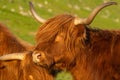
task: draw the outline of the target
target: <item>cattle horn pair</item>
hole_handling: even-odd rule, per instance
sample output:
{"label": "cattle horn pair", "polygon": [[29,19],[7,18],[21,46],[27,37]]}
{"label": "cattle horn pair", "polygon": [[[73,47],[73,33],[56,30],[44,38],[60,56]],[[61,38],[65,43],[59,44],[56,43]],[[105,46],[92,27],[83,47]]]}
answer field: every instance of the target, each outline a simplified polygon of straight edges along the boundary
{"label": "cattle horn pair", "polygon": [[[118,3],[114,2],[108,2],[104,3],[93,10],[89,16],[87,17],[89,18],[83,18],[85,19],[79,18],[75,18],[74,24],[76,25],[80,24],[84,24],[87,25],[91,24],[95,17],[99,12],[100,11],[104,8],[111,5],[115,5]],[[38,15],[35,11],[32,3],[30,2],[29,1],[30,6],[30,10],[35,19],[41,23],[45,23],[43,22],[47,21],[39,16]]]}
{"label": "cattle horn pair", "polygon": [[11,60],[24,60],[26,55],[27,54],[29,53],[11,53],[13,54],[8,54],[1,56],[0,57],[1,62],[2,61]]}

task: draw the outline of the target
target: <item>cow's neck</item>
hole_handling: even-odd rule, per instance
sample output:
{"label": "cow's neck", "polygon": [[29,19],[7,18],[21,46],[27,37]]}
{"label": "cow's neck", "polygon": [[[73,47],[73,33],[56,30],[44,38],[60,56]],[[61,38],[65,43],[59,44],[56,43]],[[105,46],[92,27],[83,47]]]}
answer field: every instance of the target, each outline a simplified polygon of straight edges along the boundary
{"label": "cow's neck", "polygon": [[[88,35],[87,33],[88,37],[86,41],[87,41],[87,42],[85,46],[80,52],[80,54],[77,60],[76,61],[76,66],[75,66],[71,69],[71,73],[72,73],[75,79],[76,80],[103,80],[104,77],[106,77],[106,80],[109,75],[107,76],[106,76],[109,72],[108,68],[111,68],[109,63],[111,62],[111,58],[112,58],[110,54],[111,54],[113,49],[112,49],[116,40],[115,37],[117,36],[115,36],[116,34],[110,31],[100,30],[89,30]],[[107,70],[105,71],[103,70]],[[107,71],[108,70],[108,73]],[[104,73],[105,72],[107,73]]]}

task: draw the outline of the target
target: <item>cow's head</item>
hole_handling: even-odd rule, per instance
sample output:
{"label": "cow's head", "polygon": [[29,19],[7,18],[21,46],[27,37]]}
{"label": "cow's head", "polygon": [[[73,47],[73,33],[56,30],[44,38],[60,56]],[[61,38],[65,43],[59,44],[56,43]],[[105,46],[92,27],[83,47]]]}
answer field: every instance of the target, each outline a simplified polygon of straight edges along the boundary
{"label": "cow's head", "polygon": [[[38,64],[43,66],[49,68],[53,65],[55,65],[57,63],[58,63],[57,65],[68,66],[60,63],[64,63],[63,62],[66,64],[66,63],[70,65],[74,65],[72,63],[72,61],[74,61],[76,55],[75,53],[77,52],[75,52],[77,48],[75,47],[78,46],[79,42],[79,40],[82,40],[82,38],[86,38],[85,37],[84,27],[81,25],[74,25],[74,19],[76,18],[70,15],[64,14],[63,15],[59,15],[49,20],[44,24],[41,26],[39,30],[37,35],[37,39],[38,43],[35,49],[34,50],[33,57],[33,61]],[[79,31],[80,29],[81,31],[81,32]],[[81,28],[82,27],[84,28]]]}
{"label": "cow's head", "polygon": [[99,6],[95,9],[93,11],[88,18],[77,18],[71,15],[65,14],[56,16],[50,19],[43,24],[40,28],[37,34],[37,44],[36,49],[35,47],[32,57],[33,55],[33,61],[39,65],[48,68],[50,68],[54,66],[55,70],[56,68],[63,69],[67,67],[68,69],[75,65],[76,64],[75,61],[77,57],[77,56],[81,54],[80,51],[81,49],[84,50],[84,45],[86,45],[87,39],[87,29],[89,28],[85,27],[90,24],[94,19],[98,12],[105,7],[108,6],[116,4],[116,2],[108,2]]}

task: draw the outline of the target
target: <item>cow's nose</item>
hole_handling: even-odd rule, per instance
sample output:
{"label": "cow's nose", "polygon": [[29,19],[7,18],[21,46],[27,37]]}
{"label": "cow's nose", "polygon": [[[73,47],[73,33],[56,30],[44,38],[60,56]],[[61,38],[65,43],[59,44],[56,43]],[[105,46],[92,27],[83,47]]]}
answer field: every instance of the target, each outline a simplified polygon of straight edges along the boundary
{"label": "cow's nose", "polygon": [[40,62],[41,53],[38,53],[34,54],[34,52],[32,56],[33,58],[33,62],[37,63]]}
{"label": "cow's nose", "polygon": [[40,53],[35,56],[39,59],[40,59],[41,55]]}

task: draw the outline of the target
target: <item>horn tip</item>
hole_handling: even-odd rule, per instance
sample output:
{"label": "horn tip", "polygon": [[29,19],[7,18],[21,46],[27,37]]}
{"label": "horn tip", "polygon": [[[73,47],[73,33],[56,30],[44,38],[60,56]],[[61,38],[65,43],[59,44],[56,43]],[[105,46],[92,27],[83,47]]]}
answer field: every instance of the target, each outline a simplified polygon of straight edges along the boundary
{"label": "horn tip", "polygon": [[116,2],[115,2],[111,2],[115,5],[119,4]]}
{"label": "horn tip", "polygon": [[115,2],[111,1],[113,2],[106,2],[109,4],[113,5],[117,5],[119,3]]}
{"label": "horn tip", "polygon": [[30,0],[29,2],[30,6],[32,3]]}
{"label": "horn tip", "polygon": [[30,0],[29,3],[30,7],[33,7],[33,4]]}

